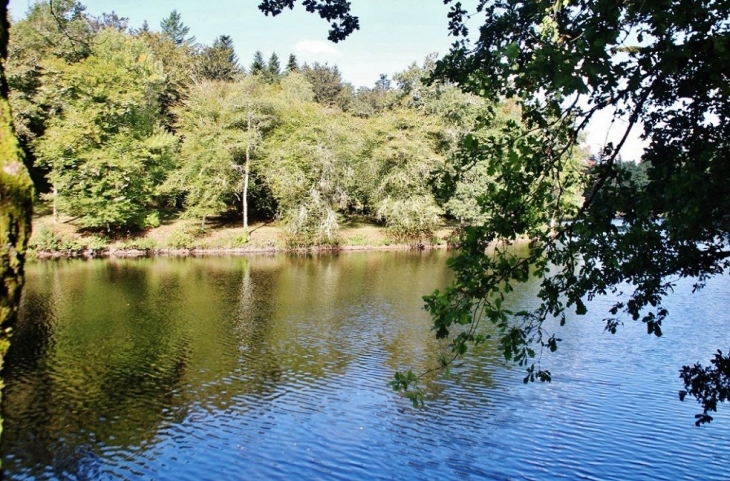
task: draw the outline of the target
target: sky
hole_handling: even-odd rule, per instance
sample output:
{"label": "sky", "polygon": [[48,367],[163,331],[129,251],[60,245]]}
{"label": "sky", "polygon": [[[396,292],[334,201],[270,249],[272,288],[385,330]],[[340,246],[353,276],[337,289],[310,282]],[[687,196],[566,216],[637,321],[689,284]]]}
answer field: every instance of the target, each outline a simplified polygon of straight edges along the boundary
{"label": "sky", "polygon": [[[160,21],[176,9],[198,43],[209,45],[220,35],[230,35],[242,66],[247,67],[251,64],[255,51],[260,50],[267,60],[273,51],[279,56],[281,64],[285,64],[290,53],[295,54],[300,63],[320,62],[338,66],[344,79],[357,87],[363,86],[372,87],[381,74],[391,75],[406,69],[413,61],[421,65],[425,57],[432,53],[445,54],[455,39],[448,35],[448,7],[440,0],[352,0],[352,13],[360,18],[360,29],[344,41],[336,44],[327,40],[329,25],[316,15],[306,12],[300,4],[276,17],[266,17],[257,7],[261,0],[212,0],[205,2],[198,0],[82,0],[89,13],[96,16],[114,11],[121,17],[128,17],[130,28],[139,28],[146,19],[153,31],[159,29]],[[589,125],[586,141],[592,152],[597,152],[608,139],[617,142],[617,138],[622,131],[620,122],[610,127],[610,112],[603,112]],[[639,159],[643,144],[633,135],[621,153],[626,160]],[[35,0],[9,0],[11,18],[21,19]],[[475,18],[466,24],[476,31],[481,20]]]}
{"label": "sky", "polygon": [[[328,24],[316,15],[306,12],[301,5],[276,17],[266,17],[257,7],[260,0],[219,0],[204,2],[197,0],[135,0],[131,1],[109,0],[81,0],[92,16],[115,11],[119,16],[129,18],[129,26],[138,29],[146,19],[153,30],[159,29],[160,21],[176,8],[198,43],[209,45],[221,34],[232,36],[237,54],[243,67],[250,65],[255,51],[260,49],[266,59],[275,51],[284,65],[290,53],[294,53],[300,62],[326,62],[339,67],[344,79],[357,87],[364,86],[372,87],[382,72],[389,75],[404,70],[414,61],[420,64],[427,55],[434,52],[445,54],[453,40],[447,33],[447,8],[441,0],[357,0],[353,2],[353,13],[360,18],[361,29],[353,34],[346,41],[335,44],[327,40]],[[9,4],[12,18],[21,18],[35,0],[10,0]]]}

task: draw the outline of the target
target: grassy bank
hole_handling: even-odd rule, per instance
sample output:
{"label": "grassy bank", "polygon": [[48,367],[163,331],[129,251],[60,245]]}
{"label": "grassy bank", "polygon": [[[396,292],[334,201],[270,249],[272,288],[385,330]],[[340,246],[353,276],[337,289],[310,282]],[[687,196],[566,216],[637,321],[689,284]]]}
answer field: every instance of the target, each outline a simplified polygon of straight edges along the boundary
{"label": "grassy bank", "polygon": [[374,250],[428,248],[446,248],[454,227],[444,225],[429,238],[404,240],[394,238],[381,226],[364,220],[347,222],[342,225],[337,239],[330,243],[305,246],[288,238],[285,232],[277,222],[257,223],[250,226],[248,236],[241,225],[215,219],[208,222],[203,229],[199,221],[183,219],[170,220],[155,228],[143,232],[122,234],[111,237],[96,233],[85,232],[70,218],[61,217],[55,222],[52,216],[41,213],[33,220],[33,232],[30,242],[31,257],[40,258],[71,257],[94,257],[113,256],[120,257],[162,255],[186,255],[223,254],[255,252],[281,252],[305,250]]}

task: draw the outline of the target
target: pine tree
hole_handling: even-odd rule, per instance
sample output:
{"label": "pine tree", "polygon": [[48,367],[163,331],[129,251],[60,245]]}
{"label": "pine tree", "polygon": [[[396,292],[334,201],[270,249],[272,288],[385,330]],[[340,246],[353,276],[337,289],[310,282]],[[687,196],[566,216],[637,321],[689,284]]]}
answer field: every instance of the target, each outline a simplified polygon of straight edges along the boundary
{"label": "pine tree", "polygon": [[205,48],[199,57],[198,69],[200,76],[206,79],[211,80],[232,81],[237,73],[241,71],[238,63],[238,59],[235,53],[231,37],[226,35],[221,35],[215,41],[213,46]]}
{"label": "pine tree", "polygon": [[391,81],[390,80],[386,74],[380,74],[379,80],[375,82],[375,88],[382,91],[389,90],[391,85]]}
{"label": "pine tree", "polygon": [[281,71],[280,62],[277,54],[274,52],[270,57],[267,65],[266,72],[266,81],[269,83],[273,83],[278,82],[281,75]]}
{"label": "pine tree", "polygon": [[258,75],[263,73],[266,67],[261,51],[256,50],[253,61],[250,67],[250,75]]}
{"label": "pine tree", "polygon": [[176,45],[181,45],[185,44],[192,45],[195,41],[195,36],[187,37],[190,30],[191,29],[182,22],[180,13],[175,10],[173,10],[168,17],[162,20],[160,24],[163,34]]}
{"label": "pine tree", "polygon": [[296,56],[294,54],[290,54],[286,68],[286,71],[289,72],[298,71],[299,69]]}
{"label": "pine tree", "polygon": [[213,48],[218,49],[226,53],[226,60],[237,69],[239,68],[237,55],[235,54],[235,50],[232,38],[227,35],[221,35],[214,41]]}

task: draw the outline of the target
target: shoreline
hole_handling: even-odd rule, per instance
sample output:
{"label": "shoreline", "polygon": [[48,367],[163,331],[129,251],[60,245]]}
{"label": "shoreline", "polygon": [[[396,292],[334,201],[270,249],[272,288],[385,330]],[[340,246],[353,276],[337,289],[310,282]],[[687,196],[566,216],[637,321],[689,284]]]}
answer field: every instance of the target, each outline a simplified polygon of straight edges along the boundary
{"label": "shoreline", "polygon": [[433,244],[416,243],[412,244],[374,245],[364,245],[354,246],[350,245],[334,246],[315,246],[308,248],[262,247],[212,248],[170,249],[116,249],[112,248],[98,249],[89,249],[74,251],[56,251],[44,250],[29,252],[28,259],[43,261],[47,260],[68,259],[148,258],[155,257],[203,257],[226,256],[240,256],[262,254],[311,253],[367,252],[388,251],[448,250],[452,247],[447,244]]}
{"label": "shoreline", "polygon": [[274,222],[263,222],[252,224],[247,233],[242,227],[218,222],[211,222],[205,231],[201,231],[196,221],[185,219],[176,219],[141,233],[114,238],[107,238],[99,234],[85,233],[68,218],[58,222],[49,215],[34,218],[31,240],[27,254],[28,260],[70,259],[164,257],[199,257],[212,256],[293,253],[309,253],[375,251],[396,251],[446,249],[453,247],[450,242],[455,226],[443,224],[428,236],[410,239],[395,239],[385,227],[363,219],[344,223],[333,243],[314,244],[304,247],[290,242],[281,226]]}

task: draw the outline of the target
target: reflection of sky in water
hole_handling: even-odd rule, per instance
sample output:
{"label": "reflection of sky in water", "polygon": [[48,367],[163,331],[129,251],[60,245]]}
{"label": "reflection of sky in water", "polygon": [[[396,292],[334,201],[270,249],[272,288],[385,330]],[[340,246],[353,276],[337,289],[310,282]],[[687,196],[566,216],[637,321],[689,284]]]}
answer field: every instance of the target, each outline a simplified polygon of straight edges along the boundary
{"label": "reflection of sky in water", "polygon": [[[555,477],[613,479],[724,479],[730,450],[723,436],[730,419],[724,408],[711,426],[699,429],[692,424],[697,404],[677,402],[679,366],[709,357],[727,339],[723,309],[728,303],[727,279],[715,279],[698,296],[681,287],[669,304],[671,314],[661,339],[645,336],[645,327],[628,322],[615,336],[604,334],[601,318],[610,301],[602,298],[591,303],[591,317],[571,319],[558,333],[565,340],[543,365],[553,371],[553,384],[522,386],[523,371],[500,360],[494,345],[483,345],[454,370],[452,378],[431,380],[427,410],[415,410],[386,387],[394,369],[410,366],[420,371],[435,364],[439,351],[420,297],[448,281],[444,253],[389,252],[328,255],[37,263],[30,266],[22,316],[8,362],[4,448],[6,474],[10,479],[122,477],[132,479],[387,479],[400,478],[551,479]],[[517,292],[513,303],[526,303],[537,286],[530,284]]]}

